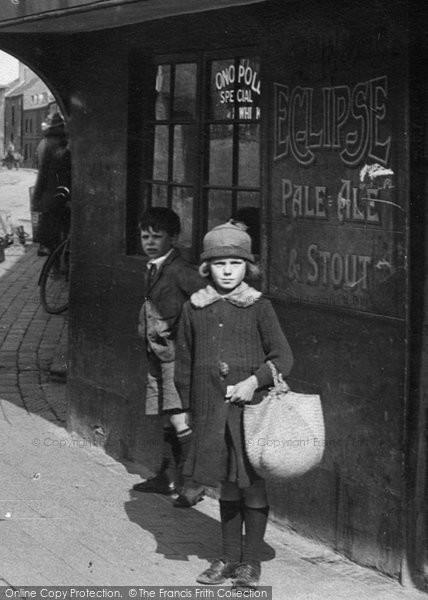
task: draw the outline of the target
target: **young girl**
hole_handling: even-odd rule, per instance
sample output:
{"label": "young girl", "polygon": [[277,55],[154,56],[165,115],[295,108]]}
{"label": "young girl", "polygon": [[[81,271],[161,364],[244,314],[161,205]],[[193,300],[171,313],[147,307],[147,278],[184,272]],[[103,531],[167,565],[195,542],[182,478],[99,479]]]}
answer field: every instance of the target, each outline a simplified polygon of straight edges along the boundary
{"label": "young girl", "polygon": [[[251,239],[241,226],[229,222],[215,228],[205,235],[200,273],[208,278],[209,284],[194,294],[184,306],[177,339],[176,382],[184,407],[189,407],[192,414],[194,437],[183,473],[199,484],[216,487],[221,484],[220,511],[223,545],[223,554],[196,578],[201,584],[219,584],[231,577],[239,587],[256,587],[260,577],[260,553],[268,516],[268,508],[264,482],[253,470],[246,455],[242,420],[244,403],[259,403],[273,382],[268,360],[272,361],[280,373],[287,376],[293,363],[292,353],[269,301],[243,280],[259,274],[251,250]],[[245,545],[242,538],[243,523],[245,526]]]}

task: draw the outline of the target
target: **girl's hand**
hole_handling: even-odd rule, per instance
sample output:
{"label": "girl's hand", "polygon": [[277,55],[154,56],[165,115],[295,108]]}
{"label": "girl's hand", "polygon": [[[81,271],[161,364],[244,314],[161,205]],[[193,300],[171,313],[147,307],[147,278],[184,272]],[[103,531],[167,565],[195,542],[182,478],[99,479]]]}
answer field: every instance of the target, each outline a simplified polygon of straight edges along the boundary
{"label": "girl's hand", "polygon": [[254,394],[258,387],[258,382],[257,377],[253,375],[248,378],[234,385],[232,394],[230,397],[229,402],[234,403],[240,405],[251,402]]}

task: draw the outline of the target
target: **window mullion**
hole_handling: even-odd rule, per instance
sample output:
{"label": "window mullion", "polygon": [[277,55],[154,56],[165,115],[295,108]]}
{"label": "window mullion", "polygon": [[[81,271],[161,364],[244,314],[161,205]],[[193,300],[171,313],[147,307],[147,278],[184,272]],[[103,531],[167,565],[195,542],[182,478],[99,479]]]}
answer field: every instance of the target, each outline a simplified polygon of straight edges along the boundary
{"label": "window mullion", "polygon": [[211,100],[210,91],[210,76],[209,72],[210,66],[210,61],[203,55],[201,63],[201,79],[200,96],[201,100],[199,112],[200,140],[201,155],[199,175],[199,187],[198,192],[201,199],[199,213],[199,244],[202,239],[202,233],[207,230],[208,220],[208,196],[209,194],[207,185],[208,181],[209,163],[209,140],[210,104]]}
{"label": "window mullion", "polygon": [[[239,172],[239,126],[238,122],[239,116],[239,106],[237,102],[237,92],[239,87],[238,82],[238,76],[236,76],[234,83],[234,99],[233,122],[232,152],[232,214],[236,214],[237,204],[237,193],[236,188],[238,184]],[[238,73],[239,67],[239,59],[235,58],[235,73]]]}
{"label": "window mullion", "polygon": [[169,107],[168,122],[169,120],[168,129],[168,166],[167,179],[168,183],[167,190],[167,203],[168,207],[172,207],[172,196],[173,188],[172,184],[173,180],[173,171],[174,149],[174,137],[173,110],[175,98],[175,64],[171,64],[170,81],[170,92]]}

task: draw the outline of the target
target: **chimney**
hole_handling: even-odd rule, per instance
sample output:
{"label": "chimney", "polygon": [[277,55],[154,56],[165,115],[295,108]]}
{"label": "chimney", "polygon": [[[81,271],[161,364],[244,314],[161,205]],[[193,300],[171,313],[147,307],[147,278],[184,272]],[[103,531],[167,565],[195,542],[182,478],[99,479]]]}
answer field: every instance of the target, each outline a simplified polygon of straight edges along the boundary
{"label": "chimney", "polygon": [[23,63],[19,61],[19,81],[25,83],[30,77],[31,72],[29,68]]}

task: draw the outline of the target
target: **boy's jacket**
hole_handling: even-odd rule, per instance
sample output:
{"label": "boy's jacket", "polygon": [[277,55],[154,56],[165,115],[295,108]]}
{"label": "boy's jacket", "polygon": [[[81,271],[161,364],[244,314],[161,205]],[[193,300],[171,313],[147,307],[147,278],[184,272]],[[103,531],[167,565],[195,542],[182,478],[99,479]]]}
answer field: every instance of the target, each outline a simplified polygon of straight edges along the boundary
{"label": "boy's jacket", "polygon": [[[179,250],[174,249],[158,270],[150,288],[146,288],[145,300],[140,312],[139,319],[138,332],[146,341],[149,350],[155,353],[162,362],[172,362],[175,358],[175,340],[180,316],[183,305],[193,293],[206,285],[206,281],[200,276],[196,268],[181,257]],[[146,273],[145,283],[148,284],[148,273]]]}

